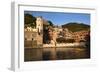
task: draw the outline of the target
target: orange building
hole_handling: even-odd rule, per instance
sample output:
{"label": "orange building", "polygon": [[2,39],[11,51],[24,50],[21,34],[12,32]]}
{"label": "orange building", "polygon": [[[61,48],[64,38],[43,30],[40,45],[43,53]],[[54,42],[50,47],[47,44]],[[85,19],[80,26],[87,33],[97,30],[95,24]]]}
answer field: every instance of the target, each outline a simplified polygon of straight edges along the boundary
{"label": "orange building", "polygon": [[76,42],[85,41],[87,40],[85,39],[88,34],[89,34],[91,33],[87,30],[88,31],[85,30],[81,30],[83,31],[74,32],[73,34],[73,38],[74,38]]}

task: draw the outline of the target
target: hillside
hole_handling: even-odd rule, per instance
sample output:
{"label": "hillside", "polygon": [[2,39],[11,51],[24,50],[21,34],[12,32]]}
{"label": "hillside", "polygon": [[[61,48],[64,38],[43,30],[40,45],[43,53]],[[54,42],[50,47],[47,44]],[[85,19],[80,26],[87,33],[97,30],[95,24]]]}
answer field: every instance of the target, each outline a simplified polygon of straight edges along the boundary
{"label": "hillside", "polygon": [[[34,27],[32,28],[36,27],[36,17],[30,14],[24,14],[24,20],[25,28],[29,26]],[[44,22],[45,26],[46,24],[52,26],[54,25],[52,21],[48,20],[45,20]]]}
{"label": "hillside", "polygon": [[63,25],[62,24],[62,28],[68,28],[68,30],[69,30],[73,32],[74,32],[82,30],[86,30],[90,28],[90,26],[82,23],[68,23]]}

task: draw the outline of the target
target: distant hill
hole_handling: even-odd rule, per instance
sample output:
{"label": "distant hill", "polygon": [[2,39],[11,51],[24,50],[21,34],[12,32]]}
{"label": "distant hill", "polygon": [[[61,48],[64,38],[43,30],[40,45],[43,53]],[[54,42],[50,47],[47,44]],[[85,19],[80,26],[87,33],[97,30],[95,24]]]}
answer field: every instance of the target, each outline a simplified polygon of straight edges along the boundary
{"label": "distant hill", "polygon": [[90,28],[90,26],[82,23],[68,23],[63,25],[62,24],[62,28],[68,28],[68,30],[69,30],[73,32],[74,32],[82,30],[86,30]]}

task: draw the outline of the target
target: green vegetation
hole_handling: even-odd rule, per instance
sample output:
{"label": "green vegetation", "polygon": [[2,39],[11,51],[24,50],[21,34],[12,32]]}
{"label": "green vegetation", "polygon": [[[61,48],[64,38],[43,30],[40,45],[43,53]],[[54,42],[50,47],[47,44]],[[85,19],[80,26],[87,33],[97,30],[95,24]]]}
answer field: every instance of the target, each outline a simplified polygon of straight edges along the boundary
{"label": "green vegetation", "polygon": [[58,38],[56,39],[57,43],[74,43],[76,41],[73,39],[67,39],[63,37]]}
{"label": "green vegetation", "polygon": [[29,26],[30,27],[35,27],[36,25],[36,18],[33,16],[29,14],[24,14],[24,21],[25,27]]}
{"label": "green vegetation", "polygon": [[87,30],[91,27],[90,26],[82,23],[68,23],[61,26],[64,28],[68,28],[68,30],[69,30],[73,32],[74,32],[82,30]]}
{"label": "green vegetation", "polygon": [[49,20],[47,21],[50,26],[54,26],[54,24],[50,21]]}
{"label": "green vegetation", "polygon": [[[24,14],[24,20],[25,28],[28,27],[32,27],[32,28],[36,27],[36,17],[35,17],[30,14]],[[54,24],[51,22],[53,21],[48,20],[47,23],[45,23],[44,27],[52,26],[53,28]]]}

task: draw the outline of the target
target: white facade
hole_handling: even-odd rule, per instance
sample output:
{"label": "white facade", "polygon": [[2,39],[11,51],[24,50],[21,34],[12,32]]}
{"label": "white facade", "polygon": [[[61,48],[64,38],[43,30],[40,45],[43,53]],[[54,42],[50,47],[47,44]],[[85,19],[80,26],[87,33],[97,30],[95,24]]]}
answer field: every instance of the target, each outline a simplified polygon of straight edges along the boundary
{"label": "white facade", "polygon": [[36,20],[36,29],[38,29],[38,32],[41,33],[43,29],[43,21],[42,17],[37,17]]}

